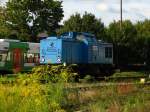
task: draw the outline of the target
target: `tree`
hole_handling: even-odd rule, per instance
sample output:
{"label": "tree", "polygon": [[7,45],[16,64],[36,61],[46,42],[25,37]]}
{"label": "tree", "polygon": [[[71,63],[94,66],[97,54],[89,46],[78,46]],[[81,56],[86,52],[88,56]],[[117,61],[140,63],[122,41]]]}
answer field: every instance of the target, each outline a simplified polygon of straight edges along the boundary
{"label": "tree", "polygon": [[94,34],[97,38],[103,38],[104,36],[104,25],[101,21],[101,20],[96,18],[95,15],[94,15],[90,13],[85,12],[85,13],[82,17],[79,13],[75,13],[77,14],[71,16],[68,20],[64,22],[64,26],[58,31],[59,33],[60,34],[64,32],[72,31],[77,32],[86,32]]}
{"label": "tree", "polygon": [[137,38],[136,43],[137,41],[137,46],[138,52],[143,60],[143,64],[145,62],[149,65],[150,65],[150,61],[149,56],[150,58],[150,51],[149,53],[150,49],[150,20],[146,20],[142,22],[137,22],[139,23],[135,24],[135,27],[137,31]]}
{"label": "tree", "polygon": [[59,27],[59,22],[62,20],[63,16],[62,2],[61,1],[53,0],[9,0],[6,5],[7,7],[7,23],[9,24],[9,28],[12,30],[15,30],[17,37],[21,40],[32,41],[36,41],[37,39],[37,35],[42,32],[47,32],[49,35],[52,34],[56,33],[56,29],[60,28]]}
{"label": "tree", "polygon": [[0,38],[7,38],[10,33],[9,29],[7,27],[5,22],[6,16],[5,11],[6,13],[6,8],[5,7],[1,7],[0,5]]}
{"label": "tree", "polygon": [[122,28],[120,28],[120,21],[117,22],[115,21],[108,26],[107,31],[108,40],[114,43],[123,44],[129,45],[130,44],[134,41],[136,37],[136,33],[137,33],[135,28],[131,21],[130,20],[126,20],[122,22]]}
{"label": "tree", "polygon": [[137,63],[139,58],[138,54],[136,53],[135,46],[136,42],[135,39],[136,41],[136,36],[137,34],[135,26],[133,25],[131,21],[127,20],[126,20],[122,22],[122,26],[120,29],[120,21],[117,22],[115,21],[109,25],[109,27],[107,29],[107,36],[108,41],[114,43],[115,53],[114,51],[115,57],[115,62],[118,64],[128,64]]}

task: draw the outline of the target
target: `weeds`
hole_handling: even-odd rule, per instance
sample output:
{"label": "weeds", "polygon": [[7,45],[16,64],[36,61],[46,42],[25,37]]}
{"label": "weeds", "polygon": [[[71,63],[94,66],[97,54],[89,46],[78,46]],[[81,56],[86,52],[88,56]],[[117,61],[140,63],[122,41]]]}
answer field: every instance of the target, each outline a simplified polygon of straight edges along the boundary
{"label": "weeds", "polygon": [[[70,68],[66,69],[61,66],[55,67],[57,66],[48,67],[50,66],[43,66],[45,67],[40,67],[36,69],[33,69],[33,72],[29,74],[18,74],[14,81],[9,81],[6,83],[0,83],[0,112],[73,112],[76,108],[80,109],[80,108],[85,110],[88,112],[149,112],[150,108],[150,95],[146,93],[142,92],[144,90],[149,91],[150,87],[142,87],[145,85],[138,86],[132,85],[128,85],[108,86],[100,88],[93,88],[85,90],[80,89],[78,90],[73,89],[73,91],[65,88],[66,86],[71,87],[68,82],[73,80],[75,76]],[[91,83],[91,77],[87,76],[85,79],[86,81]],[[8,79],[5,77],[0,79],[0,80],[4,82]],[[84,87],[85,82],[81,84]],[[40,82],[44,80],[46,83]],[[143,89],[140,91],[136,91],[139,89]],[[75,85],[78,86],[80,85]]]}

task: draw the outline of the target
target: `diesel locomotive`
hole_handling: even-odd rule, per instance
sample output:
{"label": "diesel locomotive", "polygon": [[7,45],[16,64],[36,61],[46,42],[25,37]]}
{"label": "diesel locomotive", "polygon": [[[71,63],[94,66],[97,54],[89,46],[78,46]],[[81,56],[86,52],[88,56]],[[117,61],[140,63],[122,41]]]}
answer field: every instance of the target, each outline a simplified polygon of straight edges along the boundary
{"label": "diesel locomotive", "polygon": [[[97,40],[95,36],[93,34],[81,32],[67,32],[65,33],[64,33],[58,37],[47,37],[46,39],[42,39],[40,42],[40,63],[43,64],[75,64],[79,65],[83,67],[84,66],[85,71],[89,71],[88,70],[92,72],[95,71],[99,71],[103,69],[101,68],[108,70],[107,66],[109,66],[109,67],[113,65],[113,44],[104,42],[101,40]],[[79,71],[83,71],[84,70],[81,70]]]}
{"label": "diesel locomotive", "polygon": [[110,43],[104,43],[106,42],[96,40],[95,36],[91,34],[88,33],[68,32],[63,34],[59,37],[49,37],[40,41],[40,63],[43,64],[64,64],[62,63],[71,64],[113,64],[113,45]]}

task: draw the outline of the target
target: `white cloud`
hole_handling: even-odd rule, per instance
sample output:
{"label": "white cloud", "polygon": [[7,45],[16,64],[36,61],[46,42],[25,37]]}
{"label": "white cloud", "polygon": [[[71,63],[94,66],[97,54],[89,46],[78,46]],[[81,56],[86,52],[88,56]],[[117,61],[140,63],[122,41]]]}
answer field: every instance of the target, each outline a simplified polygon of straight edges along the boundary
{"label": "white cloud", "polygon": [[70,16],[71,15],[76,13],[77,12],[81,14],[82,16],[86,10],[87,13],[88,12],[95,14],[96,14],[96,11],[94,7],[95,7],[95,1],[89,0],[81,0],[83,1],[79,0],[64,0],[63,3],[64,14],[65,16],[63,20],[67,20]]}
{"label": "white cloud", "polygon": [[7,2],[9,0],[0,0],[0,5],[4,5],[6,1]]}
{"label": "white cloud", "polygon": [[98,4],[96,7],[98,10],[103,11],[108,11],[109,10],[109,6],[106,4],[104,3],[100,3],[102,4]]}

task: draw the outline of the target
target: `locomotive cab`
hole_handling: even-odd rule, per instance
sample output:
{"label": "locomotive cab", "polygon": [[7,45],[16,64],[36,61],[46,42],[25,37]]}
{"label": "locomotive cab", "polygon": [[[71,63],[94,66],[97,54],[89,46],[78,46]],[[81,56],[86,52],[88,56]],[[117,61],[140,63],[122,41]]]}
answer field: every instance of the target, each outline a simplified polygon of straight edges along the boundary
{"label": "locomotive cab", "polygon": [[40,63],[43,64],[49,63],[54,64],[62,63],[61,62],[61,39],[60,39],[56,37],[49,37],[46,39],[44,39],[40,41]]}

